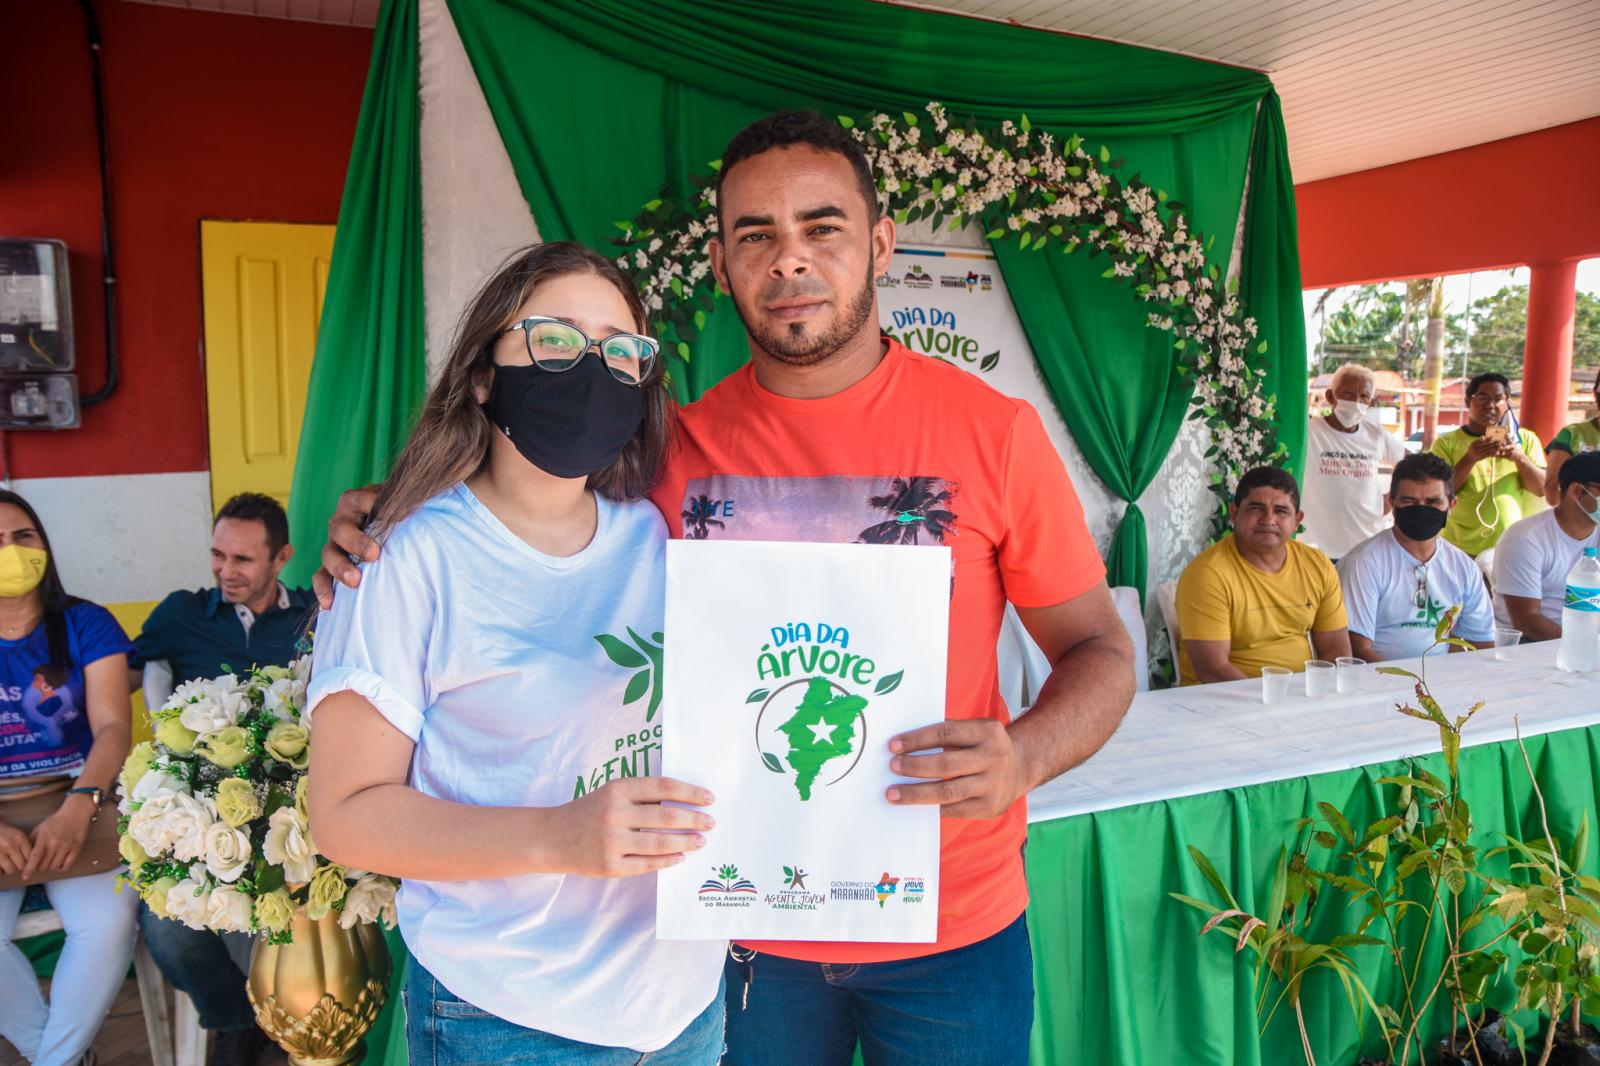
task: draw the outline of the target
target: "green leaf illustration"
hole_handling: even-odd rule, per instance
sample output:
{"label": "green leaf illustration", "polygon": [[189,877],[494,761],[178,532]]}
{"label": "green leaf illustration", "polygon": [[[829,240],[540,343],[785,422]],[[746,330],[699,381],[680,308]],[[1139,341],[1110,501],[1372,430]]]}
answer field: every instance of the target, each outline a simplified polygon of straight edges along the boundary
{"label": "green leaf illustration", "polygon": [[900,684],[903,678],[903,671],[898,671],[893,674],[886,676],[878,681],[875,687],[875,694],[882,695],[894,691]]}
{"label": "green leaf illustration", "polygon": [[614,664],[627,668],[642,668],[648,665],[648,660],[641,653],[617,638],[608,634],[601,634],[594,637]]}
{"label": "green leaf illustration", "polygon": [[649,690],[650,671],[646,669],[633,676],[625,690],[624,699],[624,705],[628,705],[642,698]]}
{"label": "green leaf illustration", "polygon": [[762,752],[762,758],[763,762],[769,770],[778,773],[783,773],[783,769],[777,758],[773,754],[766,752]]}
{"label": "green leaf illustration", "polygon": [[746,700],[747,704],[759,703],[767,698],[769,694],[769,690],[765,689],[758,689],[751,692]]}
{"label": "green leaf illustration", "polygon": [[784,877],[792,879],[794,875],[791,867],[786,865],[782,867]]}
{"label": "green leaf illustration", "polygon": [[997,350],[984,356],[980,363],[980,370],[984,372],[990,371],[997,365],[1000,353]]}

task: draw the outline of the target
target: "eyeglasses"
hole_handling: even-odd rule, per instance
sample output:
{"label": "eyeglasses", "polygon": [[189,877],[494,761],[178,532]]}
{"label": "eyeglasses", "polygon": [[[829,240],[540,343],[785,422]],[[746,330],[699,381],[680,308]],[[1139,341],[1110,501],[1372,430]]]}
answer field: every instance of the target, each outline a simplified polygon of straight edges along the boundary
{"label": "eyeglasses", "polygon": [[541,370],[558,373],[573,369],[591,349],[595,349],[613,377],[626,384],[638,386],[646,379],[655,364],[660,344],[652,338],[630,333],[617,333],[600,340],[593,340],[575,326],[561,320],[545,317],[533,317],[517,322],[501,332],[522,331],[530,361]]}
{"label": "eyeglasses", "polygon": [[1425,565],[1419,563],[1414,570],[1416,585],[1413,598],[1414,606],[1420,610],[1425,609],[1428,605],[1429,601],[1427,585],[1427,570]]}

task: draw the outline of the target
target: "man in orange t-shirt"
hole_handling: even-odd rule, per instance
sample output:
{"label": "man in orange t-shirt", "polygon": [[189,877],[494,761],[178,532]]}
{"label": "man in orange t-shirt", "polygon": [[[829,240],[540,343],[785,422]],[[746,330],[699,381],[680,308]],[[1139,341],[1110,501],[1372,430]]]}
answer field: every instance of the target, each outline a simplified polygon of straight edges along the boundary
{"label": "man in orange t-shirt", "polygon": [[[894,222],[880,213],[868,161],[848,132],[814,114],[788,111],[759,120],[732,139],[719,172],[720,237],[712,244],[712,268],[746,324],[752,360],[683,411],[678,442],[652,495],[675,537],[947,545],[953,554],[946,707],[928,711],[933,724],[889,739],[891,768],[923,783],[890,787],[889,802],[942,807],[938,940],[932,944],[749,942],[731,947],[727,978],[727,1066],[845,1066],[859,1042],[869,1066],[1020,1066],[1027,1061],[1033,1006],[1031,951],[1024,921],[1026,793],[1094,754],[1119,724],[1134,692],[1132,646],[1113,605],[1075,491],[1033,408],[944,363],[879,336],[874,278],[890,265]],[[997,688],[996,642],[1008,599],[1054,667],[1030,712],[1012,723]],[[377,547],[359,532],[371,493],[342,496],[323,563],[347,585],[360,580],[344,551],[375,559]]]}
{"label": "man in orange t-shirt", "polygon": [[[759,120],[735,137],[724,154],[718,189],[721,236],[712,244],[712,268],[746,324],[753,360],[683,411],[679,443],[653,496],[674,535],[708,539],[945,544],[953,554],[945,721],[890,739],[893,769],[929,783],[890,788],[890,802],[942,804],[939,937],[935,944],[751,942],[733,946],[728,975],[728,1056],[730,1066],[847,1063],[858,1038],[868,1063],[1024,1063],[1032,1019],[1032,971],[1023,914],[1027,898],[1021,851],[1026,835],[1026,792],[1091,755],[1115,729],[1134,692],[1131,646],[1114,610],[1079,501],[1036,411],[952,366],[879,337],[874,278],[888,267],[894,239],[893,220],[880,215],[867,160],[847,132],[814,114],[784,113]],[[1056,668],[1031,713],[1011,724],[997,685],[996,641],[1008,598]]]}

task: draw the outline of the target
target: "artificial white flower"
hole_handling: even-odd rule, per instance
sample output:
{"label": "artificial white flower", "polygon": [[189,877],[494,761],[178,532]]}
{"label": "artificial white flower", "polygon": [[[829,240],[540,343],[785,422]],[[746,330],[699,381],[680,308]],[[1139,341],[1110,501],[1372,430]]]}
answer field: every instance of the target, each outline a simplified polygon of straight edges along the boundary
{"label": "artificial white flower", "polygon": [[219,881],[232,884],[248,869],[252,854],[250,839],[244,832],[233,828],[223,821],[216,821],[207,828],[203,837],[205,851],[203,857],[208,871]]}
{"label": "artificial white flower", "polygon": [[236,723],[249,708],[249,698],[246,686],[240,685],[235,675],[229,674],[203,683],[205,688],[183,705],[179,718],[181,724],[197,734],[203,735]]}
{"label": "artificial white flower", "polygon": [[253,912],[252,897],[236,888],[224,884],[209,892],[204,923],[208,928],[220,932],[250,932]]}
{"label": "artificial white flower", "polygon": [[270,863],[282,866],[286,880],[291,883],[308,883],[316,872],[316,853],[306,825],[293,808],[284,807],[274,812],[270,818],[268,830],[262,845],[262,853]]}
{"label": "artificial white flower", "polygon": [[185,878],[168,890],[166,901],[167,913],[170,918],[180,921],[191,929],[200,930],[207,928],[207,923],[211,893],[204,884],[191,878]]}
{"label": "artificial white flower", "polygon": [[119,814],[130,815],[135,807],[164,792],[180,792],[187,793],[191,790],[185,782],[159,768],[152,767],[135,784],[132,790],[125,794],[119,804]]}
{"label": "artificial white flower", "polygon": [[215,809],[210,801],[182,793],[174,793],[174,807],[168,818],[172,828],[172,853],[175,858],[184,862],[204,859],[205,854],[205,833],[217,820]]}
{"label": "artificial white flower", "polygon": [[341,928],[349,929],[359,922],[369,923],[381,920],[385,926],[392,928],[396,922],[395,900],[396,886],[392,879],[379,875],[363,874],[348,891],[339,920]]}
{"label": "artificial white flower", "polygon": [[263,692],[263,709],[281,718],[298,718],[303,707],[306,688],[305,682],[289,677],[273,681]]}

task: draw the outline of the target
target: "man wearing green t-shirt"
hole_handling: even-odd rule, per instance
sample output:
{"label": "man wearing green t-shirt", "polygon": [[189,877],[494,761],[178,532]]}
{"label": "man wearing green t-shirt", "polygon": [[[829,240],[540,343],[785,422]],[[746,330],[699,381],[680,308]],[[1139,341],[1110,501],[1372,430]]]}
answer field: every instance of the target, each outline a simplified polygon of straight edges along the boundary
{"label": "man wearing green t-shirt", "polygon": [[1483,372],[1470,380],[1467,390],[1467,424],[1436,439],[1429,450],[1452,464],[1457,502],[1443,533],[1444,538],[1486,566],[1490,558],[1484,555],[1494,547],[1502,533],[1521,518],[1544,509],[1544,454],[1540,441],[1532,431],[1509,424],[1509,383],[1503,375]]}
{"label": "man wearing green t-shirt", "polygon": [[1561,467],[1570,456],[1600,449],[1600,372],[1596,373],[1593,391],[1597,413],[1596,417],[1567,425],[1557,433],[1548,446],[1548,465],[1544,492],[1546,500],[1551,506],[1556,506],[1560,499],[1559,474]]}

